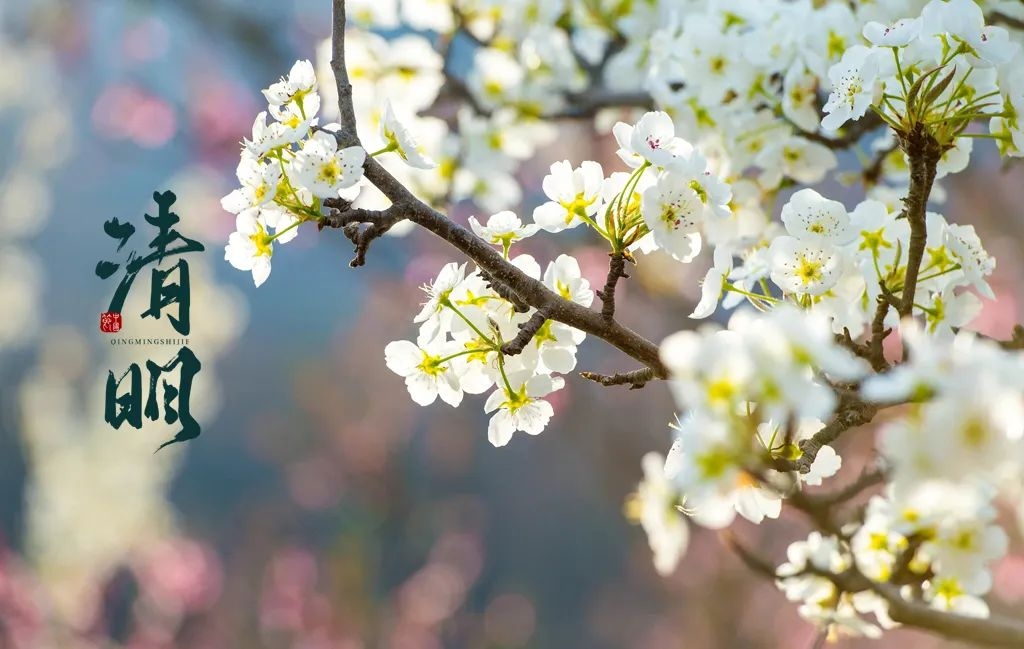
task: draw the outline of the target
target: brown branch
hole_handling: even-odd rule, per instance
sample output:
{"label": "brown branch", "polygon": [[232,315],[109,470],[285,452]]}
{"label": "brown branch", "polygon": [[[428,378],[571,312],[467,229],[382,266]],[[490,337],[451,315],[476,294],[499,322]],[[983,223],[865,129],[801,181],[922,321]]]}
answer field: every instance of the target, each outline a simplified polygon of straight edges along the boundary
{"label": "brown branch", "polygon": [[630,385],[630,389],[639,389],[645,386],[646,383],[656,378],[665,378],[656,376],[651,367],[646,367],[628,372],[607,375],[586,371],[579,373],[582,378],[596,382],[604,386],[626,385]]}
{"label": "brown branch", "polygon": [[[346,237],[354,244],[355,257],[350,261],[350,267],[364,266],[367,251],[371,242],[384,234],[394,225],[405,218],[395,204],[385,210],[380,211],[352,208],[348,202],[341,199],[325,199],[324,204],[331,209],[317,225],[321,231],[324,227],[341,228]],[[359,228],[360,224],[366,224],[365,228]]]}
{"label": "brown branch", "polygon": [[601,86],[595,85],[580,93],[568,94],[566,98],[569,107],[559,112],[543,116],[549,119],[577,119],[593,117],[600,110],[606,108],[640,108],[648,110],[654,110],[654,104],[650,95],[645,92],[623,92],[613,91]]}
{"label": "brown branch", "polygon": [[846,403],[842,403],[831,420],[820,430],[810,438],[798,443],[803,454],[796,462],[798,469],[803,473],[808,472],[822,446],[833,443],[841,434],[847,430],[869,423],[877,412],[879,407],[856,398],[850,398]]}
{"label": "brown branch", "polygon": [[625,253],[621,252],[610,253],[609,269],[604,289],[597,292],[598,297],[602,300],[602,315],[606,320],[610,321],[614,318],[615,308],[615,294],[617,283],[620,277],[628,280],[629,276],[625,271],[625,264],[626,258]]}
{"label": "brown branch", "polygon": [[[888,369],[889,365],[885,359],[883,345],[884,339],[891,333],[891,329],[885,329],[884,324],[889,312],[890,304],[884,295],[879,295],[875,313],[871,325],[871,338],[869,342],[869,353],[867,358],[876,372],[882,372]],[[887,289],[883,282],[880,283],[884,294]]]}
{"label": "brown branch", "polygon": [[864,168],[861,175],[862,181],[866,188],[870,188],[877,185],[882,172],[884,163],[887,158],[898,146],[898,144],[893,144],[882,149],[876,152],[875,156],[870,165]]}
{"label": "brown branch", "polygon": [[798,443],[803,454],[795,460],[775,459],[770,467],[780,471],[797,471],[801,473],[808,473],[821,448],[834,442],[847,430],[869,423],[877,413],[880,406],[863,400],[853,391],[838,388],[839,402],[835,412],[825,426],[809,438]]}
{"label": "brown branch", "polygon": [[1024,20],[999,12],[993,12],[987,19],[987,24],[1000,25],[1019,30],[1024,30]]}
{"label": "brown branch", "polygon": [[[409,190],[373,158],[368,158],[364,165],[365,177],[392,202],[392,208],[408,219],[449,243],[477,264],[480,269],[516,294],[522,302],[547,314],[548,318],[576,328],[606,341],[649,368],[659,379],[668,375],[660,360],[656,344],[617,322],[606,320],[598,313],[562,297],[506,260],[502,255],[470,231],[416,198]],[[345,0],[334,0],[332,62],[338,87],[341,128],[336,134],[340,146],[359,145],[352,102],[351,90],[344,57]]]}
{"label": "brown branch", "polygon": [[739,541],[734,532],[728,529],[724,529],[718,535],[721,542],[730,550],[754,573],[773,580],[778,578],[775,566],[771,561],[759,555],[747,547]]}
{"label": "brown branch", "polygon": [[898,587],[890,584],[873,582],[854,568],[837,575],[820,574],[832,581],[840,589],[847,592],[873,591],[886,601],[891,619],[904,625],[940,635],[947,639],[959,640],[981,645],[996,647],[1024,647],[1024,625],[1020,621],[999,617],[978,618],[947,612],[932,608],[924,602],[907,600],[902,597]]}
{"label": "brown branch", "polygon": [[869,488],[885,483],[887,473],[880,467],[870,467],[864,469],[852,483],[833,492],[822,494],[808,495],[809,502],[818,507],[832,507],[840,505],[856,497]]}
{"label": "brown branch", "polygon": [[832,149],[844,149],[858,142],[862,136],[883,126],[882,120],[873,113],[869,113],[846,127],[840,136],[834,137],[828,137],[816,131],[800,131],[800,135],[805,138],[824,145]]}
{"label": "brown branch", "polygon": [[481,271],[481,275],[485,282],[503,299],[512,304],[514,310],[519,313],[524,313],[530,310],[530,306],[522,301],[517,294],[508,287],[500,282],[496,280],[484,271]]}
{"label": "brown branch", "polygon": [[503,344],[500,349],[503,354],[511,356],[520,354],[526,346],[535,336],[547,320],[543,312],[538,311],[527,321],[519,325],[519,331],[515,337],[510,341]]}
{"label": "brown branch", "polygon": [[937,165],[942,155],[942,149],[940,145],[924,124],[917,123],[907,133],[898,133],[901,148],[908,156],[910,163],[910,185],[907,196],[903,199],[904,209],[911,231],[908,249],[907,267],[902,294],[902,299],[898,312],[901,319],[910,315],[913,309],[920,268],[927,240],[926,211],[929,198],[935,178]]}
{"label": "brown branch", "polygon": [[339,117],[341,128],[338,135],[355,144],[359,143],[356,133],[356,121],[352,96],[352,86],[348,75],[345,56],[345,37],[346,21],[345,0],[333,0],[332,47],[331,67],[335,78],[338,99]]}
{"label": "brown branch", "polygon": [[[998,617],[981,618],[969,617],[932,608],[924,602],[904,599],[898,587],[892,584],[875,582],[869,579],[854,566],[843,572],[837,574],[815,568],[812,564],[808,564],[805,572],[827,578],[842,592],[855,593],[867,590],[873,591],[886,601],[890,618],[906,626],[940,635],[948,639],[959,640],[995,647],[1024,647],[1024,625],[1021,621]],[[789,499],[793,505],[809,514],[817,524],[821,516],[827,519],[822,527],[826,531],[840,527],[828,515],[806,509],[807,500]],[[762,574],[763,568],[757,567],[757,572]]]}

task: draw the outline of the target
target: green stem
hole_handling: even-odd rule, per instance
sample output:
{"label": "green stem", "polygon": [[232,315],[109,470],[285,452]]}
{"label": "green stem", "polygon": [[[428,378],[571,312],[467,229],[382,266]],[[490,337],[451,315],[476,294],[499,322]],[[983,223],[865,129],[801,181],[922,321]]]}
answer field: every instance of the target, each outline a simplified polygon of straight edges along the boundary
{"label": "green stem", "polygon": [[506,392],[509,398],[512,398],[516,391],[512,387],[506,374],[504,367],[504,355],[499,350],[498,357],[498,365],[499,371],[506,389]]}
{"label": "green stem", "polygon": [[777,298],[768,295],[764,295],[751,292],[741,289],[729,282],[723,282],[723,289],[727,291],[734,292],[749,298],[765,301],[772,303],[777,303],[781,301]]}
{"label": "green stem", "polygon": [[903,92],[903,97],[906,98],[909,93],[908,87],[907,87],[900,61],[897,47],[892,47],[892,49],[898,76]]}
{"label": "green stem", "polygon": [[442,363],[455,358],[466,355],[476,353],[478,353],[482,350],[476,349],[470,349],[462,351],[437,359],[436,363]]}
{"label": "green stem", "polygon": [[488,343],[495,349],[499,346],[485,334],[466,316],[447,298],[441,302],[442,306],[449,308],[457,314],[479,337]]}
{"label": "green stem", "polygon": [[398,149],[398,143],[392,142],[384,147],[370,154],[371,157],[375,157],[382,154],[394,151]]}
{"label": "green stem", "polygon": [[935,273],[931,275],[927,275],[923,277],[918,277],[918,282],[933,279],[949,273],[954,272],[962,268],[961,264],[957,264],[952,267],[946,270]]}

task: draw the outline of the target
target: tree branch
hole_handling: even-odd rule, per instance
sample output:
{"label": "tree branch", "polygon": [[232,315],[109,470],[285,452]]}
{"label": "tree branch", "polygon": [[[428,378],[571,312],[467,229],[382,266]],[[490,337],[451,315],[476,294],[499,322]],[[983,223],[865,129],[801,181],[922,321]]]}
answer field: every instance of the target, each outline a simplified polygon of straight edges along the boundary
{"label": "tree branch", "polygon": [[624,252],[615,252],[610,254],[609,269],[605,285],[603,290],[597,292],[598,297],[602,300],[602,315],[605,319],[610,321],[614,318],[615,308],[615,293],[618,280],[620,278],[628,279],[629,275],[625,271],[625,264],[626,258]]}
{"label": "tree branch", "polygon": [[520,354],[526,346],[535,336],[547,320],[543,312],[538,311],[527,321],[519,325],[519,332],[512,340],[505,343],[501,346],[501,352],[506,355],[512,356]]}
{"label": "tree branch", "polygon": [[754,573],[773,580],[778,578],[775,566],[771,561],[759,555],[752,550],[748,548],[738,540],[734,532],[726,528],[719,533],[719,539],[727,548],[736,554],[744,564]]}
{"label": "tree branch", "polygon": [[653,370],[649,367],[645,367],[632,371],[610,375],[605,375],[586,371],[579,373],[582,378],[596,382],[604,386],[624,385],[629,384],[631,389],[639,389],[645,386],[647,382],[655,378],[664,378],[662,377],[656,377]]}
{"label": "tree branch", "polygon": [[986,22],[989,24],[1000,25],[1019,30],[1024,30],[1024,20],[996,11],[990,14]]}
{"label": "tree branch", "polygon": [[937,610],[922,602],[906,600],[902,597],[898,588],[892,584],[872,582],[854,568],[840,574],[819,573],[847,592],[873,591],[888,603],[890,617],[896,622],[940,635],[946,638],[997,647],[1024,647],[1024,625],[1018,621],[1000,617],[978,618]]}
{"label": "tree branch", "polygon": [[[547,314],[548,318],[576,328],[606,341],[649,368],[659,379],[668,375],[660,360],[657,345],[617,322],[605,320],[601,314],[563,298],[507,261],[492,247],[471,232],[421,201],[373,158],[367,158],[364,167],[365,175],[392,203],[392,209],[449,243],[473,261],[492,278],[516,294],[522,302]],[[333,22],[332,62],[338,87],[341,128],[336,134],[340,146],[358,145],[351,91],[344,56],[345,0],[333,0],[334,17]]]}
{"label": "tree branch", "polygon": [[802,453],[800,457],[793,461],[781,459],[775,460],[771,468],[782,471],[797,471],[801,473],[808,473],[821,448],[834,442],[847,430],[869,423],[877,413],[879,406],[861,399],[855,392],[840,389],[839,394],[840,400],[835,412],[825,426],[809,438],[798,443]]}
{"label": "tree branch", "polygon": [[[869,590],[879,595],[888,605],[888,613],[893,620],[907,626],[934,633],[949,639],[959,640],[996,647],[1024,647],[1024,622],[1000,617],[981,618],[969,617],[932,608],[924,602],[904,599],[898,587],[892,584],[875,582],[869,579],[854,565],[844,572],[836,574],[817,569],[808,563],[807,572],[829,579],[840,591],[853,593]],[[807,509],[807,501],[797,499],[790,502],[819,522],[819,515],[828,519],[822,528],[826,530],[839,527],[829,514],[822,514]],[[758,560],[755,564],[755,571],[763,575],[765,560]],[[747,557],[757,557],[747,550]]]}
{"label": "tree branch", "polygon": [[[355,256],[350,262],[351,268],[364,265],[367,251],[371,242],[384,234],[394,225],[405,218],[394,204],[384,211],[380,211],[352,208],[346,200],[329,198],[324,201],[325,206],[332,208],[317,225],[321,231],[324,227],[342,228],[344,234],[354,245]],[[364,228],[360,228],[359,224],[369,224]]]}
{"label": "tree branch", "polygon": [[883,123],[879,117],[873,113],[869,113],[846,127],[842,134],[836,137],[828,137],[816,131],[800,131],[799,135],[807,139],[824,145],[832,149],[844,149],[858,142],[862,136],[881,127]]}
{"label": "tree branch", "polygon": [[935,178],[937,164],[942,155],[942,148],[926,126],[920,123],[914,125],[908,133],[898,133],[901,147],[908,157],[910,164],[910,186],[907,195],[904,199],[904,213],[907,217],[911,232],[908,248],[907,268],[902,293],[902,300],[898,310],[901,319],[908,316],[912,313],[920,269],[927,238],[926,213],[927,204]]}

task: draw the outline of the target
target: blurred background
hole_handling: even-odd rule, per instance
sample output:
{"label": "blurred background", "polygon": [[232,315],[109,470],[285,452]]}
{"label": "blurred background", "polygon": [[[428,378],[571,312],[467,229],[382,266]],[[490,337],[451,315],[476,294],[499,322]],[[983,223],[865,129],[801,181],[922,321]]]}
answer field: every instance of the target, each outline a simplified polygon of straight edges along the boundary
{"label": "blurred background", "polygon": [[[538,438],[520,434],[501,450],[488,445],[482,405],[417,407],[382,360],[386,342],[412,337],[421,284],[455,253],[421,232],[375,242],[365,268],[349,270],[350,245],[337,233],[302,229],[296,242],[275,254],[273,276],[260,290],[223,260],[223,244],[235,225],[218,200],[234,187],[239,145],[264,102],[259,92],[330,34],[327,0],[3,0],[0,4],[0,488],[0,648],[210,648],[393,649],[812,647],[816,634],[772,586],[747,571],[712,532],[696,530],[688,553],[673,578],[656,576],[642,531],[623,516],[623,502],[639,480],[641,455],[668,447],[672,405],[662,384],[635,391],[600,387],[575,378],[555,397],[556,418]],[[115,286],[92,273],[97,261],[116,256],[101,223],[113,217],[144,227],[141,215],[155,211],[152,192],[175,190],[181,232],[206,244],[207,252],[192,255],[192,348],[204,365],[192,398],[202,437],[153,454],[172,429],[164,424],[114,430],[103,421],[103,380],[132,362],[168,360],[173,347],[113,347],[96,326]],[[1024,179],[1019,166],[1001,171],[992,146],[979,142],[973,170],[947,182],[949,220],[975,223],[999,264],[993,285],[1001,301],[986,306],[976,328],[1003,337],[1021,317]],[[687,326],[707,259],[688,267],[648,257],[624,288],[623,319],[654,340]],[[540,181],[552,160],[612,159],[614,148],[585,125],[566,123],[566,134],[519,173],[526,193],[523,215],[537,203]],[[1019,532],[997,573],[995,610],[1024,613],[1024,563]],[[784,514],[787,524],[734,526],[739,536],[779,562],[788,543],[806,533],[804,520]],[[606,257],[595,241],[576,231],[557,240],[579,258],[592,285],[604,283]],[[582,348],[579,368],[605,372],[632,369],[632,361],[591,341]],[[953,647],[919,633],[897,632],[875,642],[843,640],[841,647]],[[871,447],[870,433],[846,441],[844,477],[858,472]],[[525,248],[544,263],[564,250],[538,236]],[[136,316],[127,335],[174,335],[164,321],[140,324]],[[126,313],[142,313],[144,286],[138,285]],[[451,215],[464,223],[473,207],[457,206]],[[856,194],[829,186],[851,206]]]}

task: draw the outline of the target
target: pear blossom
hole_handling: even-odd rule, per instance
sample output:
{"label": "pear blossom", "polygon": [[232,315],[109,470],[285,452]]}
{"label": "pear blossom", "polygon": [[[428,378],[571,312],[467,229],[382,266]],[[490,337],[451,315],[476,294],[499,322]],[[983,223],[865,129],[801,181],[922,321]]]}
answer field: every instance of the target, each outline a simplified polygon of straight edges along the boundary
{"label": "pear blossom", "polygon": [[889,25],[873,21],[866,24],[863,29],[863,36],[874,45],[884,47],[902,47],[907,45],[918,37],[921,31],[922,23],[921,18],[901,18]]}
{"label": "pear blossom", "polygon": [[524,225],[520,219],[515,213],[506,210],[497,213],[488,218],[486,225],[481,225],[475,216],[470,216],[468,220],[474,233],[489,243],[502,246],[506,256],[512,244],[532,236],[539,230],[539,226],[535,224]]}
{"label": "pear blossom", "polygon": [[396,151],[399,155],[409,166],[420,169],[430,169],[435,167],[436,163],[423,152],[422,148],[413,137],[405,126],[399,121],[395,115],[390,101],[386,101],[383,116],[381,120],[381,135],[386,144],[385,148]]}
{"label": "pear blossom", "polygon": [[1006,64],[1020,48],[1019,44],[1011,42],[1005,29],[997,26],[986,26],[984,15],[980,7],[971,0],[955,0],[941,1],[933,0],[922,11],[922,29],[927,33],[947,32],[971,48],[971,65],[982,67]]}
{"label": "pear blossom", "polygon": [[280,106],[270,105],[269,110],[274,119],[281,125],[283,136],[288,143],[297,143],[308,134],[311,127],[317,125],[320,120],[317,116],[320,106],[320,99],[318,94],[310,93],[305,95],[299,96],[294,100]]}
{"label": "pear blossom", "polygon": [[549,264],[544,273],[543,282],[552,290],[562,297],[585,307],[590,307],[594,298],[594,292],[590,287],[589,281],[583,277],[578,262],[573,256],[562,254],[554,261]]}
{"label": "pear blossom", "polygon": [[828,147],[801,137],[794,136],[777,142],[763,149],[755,158],[755,163],[764,170],[761,175],[761,182],[769,187],[780,184],[782,176],[788,177],[798,182],[806,184],[815,184],[824,179],[829,172],[838,166],[838,161],[834,153]]}
{"label": "pear blossom", "polygon": [[533,215],[535,223],[548,232],[556,233],[568,228],[573,228],[585,222],[583,217],[591,217],[598,212],[604,176],[600,164],[592,161],[585,161],[575,170],[568,160],[552,163],[549,174],[543,179],[542,186],[545,194],[550,200],[535,209]]}
{"label": "pear blossom", "polygon": [[280,81],[262,91],[270,106],[278,107],[293,101],[300,103],[304,95],[315,91],[317,87],[317,80],[312,63],[308,60],[302,60],[296,62],[292,67],[287,78],[282,77]]}
{"label": "pear blossom", "polygon": [[519,377],[509,377],[511,391],[503,385],[491,394],[484,405],[484,411],[488,413],[493,412],[488,428],[488,439],[492,445],[499,447],[508,444],[516,430],[533,435],[541,434],[553,415],[553,407],[542,398],[564,386],[564,379],[543,375],[537,375],[524,381]]}
{"label": "pear blossom", "polygon": [[850,218],[842,204],[825,198],[812,189],[807,188],[796,192],[782,208],[781,219],[790,235],[801,240],[842,245],[850,242],[856,236],[851,226]]}
{"label": "pear blossom", "polygon": [[823,479],[833,476],[838,472],[842,465],[842,459],[831,446],[823,446],[818,452],[807,473],[800,476],[801,482],[806,485],[813,486],[821,485]]}
{"label": "pear blossom", "polygon": [[722,422],[694,413],[680,422],[677,428],[677,437],[668,460],[677,468],[674,480],[679,489],[686,497],[687,510],[695,521],[704,526],[716,529],[728,526],[737,513],[756,524],[767,518],[777,518],[781,511],[781,496],[761,485],[741,467],[742,452],[728,428]]}
{"label": "pear blossom", "polygon": [[700,300],[689,317],[696,319],[706,318],[713,314],[716,309],[721,298],[725,283],[733,267],[733,255],[724,246],[718,246],[714,250],[712,267],[710,267],[701,283],[701,296]]}
{"label": "pear blossom", "polygon": [[395,341],[388,344],[385,349],[385,360],[388,368],[405,379],[407,388],[413,401],[422,406],[430,405],[439,397],[446,403],[454,407],[461,403],[463,395],[451,356],[459,351],[459,347],[452,343],[434,340],[421,346],[409,341]]}
{"label": "pear blossom", "polygon": [[639,520],[647,536],[650,547],[654,557],[654,565],[659,574],[668,575],[675,571],[680,559],[687,549],[689,538],[689,529],[685,519],[679,508],[681,497],[677,489],[671,481],[673,476],[663,457],[654,451],[645,455],[642,460],[644,477],[638,488],[635,498]]}
{"label": "pear blossom", "polygon": [[422,287],[424,291],[428,296],[428,300],[423,305],[419,313],[414,317],[413,322],[421,325],[421,339],[433,340],[437,333],[449,327],[452,317],[452,312],[446,308],[454,291],[465,278],[466,264],[459,264],[452,262],[443,267],[431,285]]}
{"label": "pear blossom", "polygon": [[817,296],[826,292],[838,283],[842,264],[841,250],[833,246],[809,241],[802,241],[794,237],[782,236],[773,241],[769,250],[772,265],[771,276],[773,282],[788,293]]}
{"label": "pear blossom", "polygon": [[273,162],[261,163],[253,156],[247,153],[242,156],[236,171],[237,178],[243,186],[239,189],[235,189],[221,200],[221,205],[226,211],[236,214],[251,208],[263,206],[274,199],[282,173],[280,166]]}
{"label": "pear blossom", "polygon": [[676,135],[672,118],[667,113],[660,111],[645,113],[633,126],[620,121],[614,126],[613,133],[619,146],[618,155],[628,166],[635,168],[640,166],[645,162],[657,166],[663,166],[669,163],[679,154],[689,153],[692,147]]}
{"label": "pear blossom", "polygon": [[284,124],[276,121],[267,123],[267,111],[261,111],[255,118],[252,129],[252,140],[243,140],[243,148],[252,158],[261,159],[270,151],[288,144],[291,140],[291,133]]}
{"label": "pear blossom", "polygon": [[504,102],[513,99],[522,87],[525,71],[522,65],[508,53],[500,49],[491,47],[481,47],[475,51],[472,71],[468,74],[467,84],[471,92],[485,106],[492,108],[498,107]]}
{"label": "pear blossom", "polygon": [[951,225],[946,230],[945,242],[960,264],[966,279],[973,286],[983,295],[991,299],[996,298],[985,278],[992,273],[995,267],[995,260],[984,249],[972,225]]}
{"label": "pear blossom", "polygon": [[700,236],[703,207],[700,197],[685,179],[673,174],[665,174],[659,178],[655,184],[643,193],[641,205],[641,213],[653,236],[655,243],[679,261],[689,262],[700,252],[701,244]]}
{"label": "pear blossom", "polygon": [[295,156],[295,174],[297,181],[310,190],[315,197],[326,198],[339,196],[342,190],[352,187],[362,178],[362,168],[366,155],[365,150],[358,146],[348,147],[339,151],[335,137],[330,133],[318,131],[305,142],[302,148]]}
{"label": "pear blossom", "polygon": [[991,577],[986,574],[979,573],[967,579],[962,579],[954,576],[944,575],[937,576],[927,582],[923,593],[925,601],[933,608],[971,617],[989,617],[989,607],[980,596],[988,591],[991,587]]}
{"label": "pear blossom", "polygon": [[239,213],[236,218],[236,231],[230,234],[225,250],[225,259],[238,270],[251,271],[254,283],[258,287],[266,281],[271,271],[271,257],[273,253],[273,238],[268,232],[266,223],[256,210],[250,209]]}
{"label": "pear blossom", "polygon": [[822,110],[829,114],[822,119],[821,126],[829,130],[836,130],[848,121],[858,119],[864,115],[873,100],[874,88],[878,67],[872,50],[863,46],[855,46],[845,51],[841,61],[830,68],[828,75],[833,87],[828,99]]}

